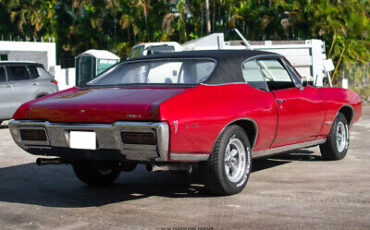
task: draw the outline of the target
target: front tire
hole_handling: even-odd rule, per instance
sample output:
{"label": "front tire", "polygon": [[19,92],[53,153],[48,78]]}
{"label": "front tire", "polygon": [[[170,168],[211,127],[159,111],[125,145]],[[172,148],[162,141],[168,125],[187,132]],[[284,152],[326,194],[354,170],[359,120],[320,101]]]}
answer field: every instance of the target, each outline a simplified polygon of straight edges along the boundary
{"label": "front tire", "polygon": [[75,174],[80,180],[89,185],[96,186],[106,185],[110,184],[117,179],[121,172],[121,170],[119,162],[107,162],[87,160],[77,161],[72,163],[73,171],[74,169]]}
{"label": "front tire", "polygon": [[336,118],[333,125],[329,135],[328,134],[327,140],[325,143],[320,145],[320,149],[323,159],[328,160],[339,160],[344,158],[345,157],[348,150],[349,144],[349,132],[348,123],[346,117],[341,113],[339,113]]}
{"label": "front tire", "polygon": [[232,195],[241,192],[246,185],[248,181],[252,165],[250,144],[247,135],[241,127],[236,125],[233,125],[228,127],[222,132],[217,140],[208,160],[201,163],[201,171],[203,176],[203,180],[207,190],[212,193],[218,195]]}

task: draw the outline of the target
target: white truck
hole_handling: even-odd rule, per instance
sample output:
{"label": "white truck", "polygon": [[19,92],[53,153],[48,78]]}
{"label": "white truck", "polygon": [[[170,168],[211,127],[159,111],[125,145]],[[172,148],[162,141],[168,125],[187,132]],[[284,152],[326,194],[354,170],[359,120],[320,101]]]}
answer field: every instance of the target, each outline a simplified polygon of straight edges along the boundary
{"label": "white truck", "polygon": [[[237,41],[225,41],[223,33],[214,33],[207,36],[192,40],[181,45],[176,42],[143,43],[135,46],[130,50],[129,57],[130,58],[158,53],[197,50],[231,49],[254,49],[278,53],[286,57],[302,76],[304,77],[315,86],[321,87],[328,83],[331,87],[331,83],[329,72],[334,69],[331,59],[326,60],[325,42],[316,39],[306,40],[271,41],[247,41],[240,33],[237,29],[234,29],[236,33],[240,36],[241,40]],[[326,77],[327,82],[324,81]]]}
{"label": "white truck", "polygon": [[141,43],[134,46],[130,49],[128,56],[129,59],[132,58],[149,55],[161,53],[175,52],[182,51],[183,47],[177,42],[149,42],[147,43]]}

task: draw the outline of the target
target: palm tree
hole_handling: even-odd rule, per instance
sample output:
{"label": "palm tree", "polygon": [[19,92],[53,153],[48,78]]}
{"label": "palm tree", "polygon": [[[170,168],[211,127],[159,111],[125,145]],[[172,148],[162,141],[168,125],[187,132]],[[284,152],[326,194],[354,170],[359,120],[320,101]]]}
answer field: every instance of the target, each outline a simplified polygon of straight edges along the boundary
{"label": "palm tree", "polygon": [[209,0],[205,0],[205,8],[206,20],[207,34],[210,34],[211,32],[210,14],[209,7]]}

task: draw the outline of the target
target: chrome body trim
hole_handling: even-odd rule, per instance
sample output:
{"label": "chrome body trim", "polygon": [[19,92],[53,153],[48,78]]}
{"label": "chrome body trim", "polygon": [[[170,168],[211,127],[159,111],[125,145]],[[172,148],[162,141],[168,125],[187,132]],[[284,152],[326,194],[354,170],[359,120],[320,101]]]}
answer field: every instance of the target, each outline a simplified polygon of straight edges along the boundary
{"label": "chrome body trim", "polygon": [[[8,125],[11,135],[18,146],[27,151],[27,149],[60,147],[69,148],[69,132],[74,130],[77,131],[94,131],[96,134],[98,149],[107,149],[118,150],[130,160],[147,161],[168,161],[169,143],[169,127],[167,123],[163,122],[138,122],[134,121],[130,122],[116,122],[112,124],[95,124],[53,123],[46,121],[20,120],[11,120]],[[157,138],[157,145],[123,144],[121,137],[121,132],[125,132],[137,132],[154,133]],[[46,131],[47,137],[47,141],[25,141],[21,139],[20,132],[21,128],[34,129],[41,129]]]}
{"label": "chrome body trim", "polygon": [[253,152],[252,151],[252,156],[253,158],[257,158],[275,154],[291,150],[303,148],[317,145],[322,144],[326,142],[326,137],[325,139],[321,139],[312,141],[305,142],[289,145],[284,146],[271,149]]}
{"label": "chrome body trim", "polygon": [[229,85],[233,85],[240,84],[249,85],[245,82],[231,82],[227,83],[222,83],[214,84],[200,83],[200,85],[211,86],[218,86]]}
{"label": "chrome body trim", "polygon": [[209,154],[177,154],[171,153],[170,156],[171,160],[178,161],[195,162],[204,161],[208,160],[209,156]]}

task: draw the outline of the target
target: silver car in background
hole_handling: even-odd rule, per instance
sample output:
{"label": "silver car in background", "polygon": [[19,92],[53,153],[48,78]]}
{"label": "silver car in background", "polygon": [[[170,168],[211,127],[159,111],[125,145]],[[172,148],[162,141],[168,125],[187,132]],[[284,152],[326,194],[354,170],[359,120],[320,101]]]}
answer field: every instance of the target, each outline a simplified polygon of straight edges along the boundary
{"label": "silver car in background", "polygon": [[12,118],[13,115],[19,106],[26,102],[58,91],[57,83],[52,75],[45,70],[42,64],[31,62],[22,62],[0,61],[0,125],[3,120]]}

